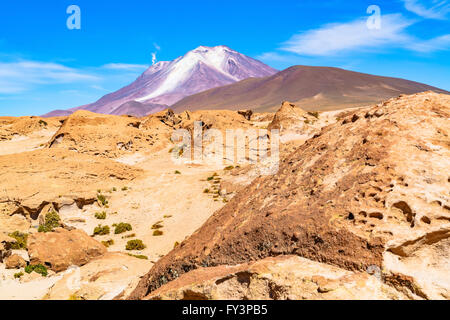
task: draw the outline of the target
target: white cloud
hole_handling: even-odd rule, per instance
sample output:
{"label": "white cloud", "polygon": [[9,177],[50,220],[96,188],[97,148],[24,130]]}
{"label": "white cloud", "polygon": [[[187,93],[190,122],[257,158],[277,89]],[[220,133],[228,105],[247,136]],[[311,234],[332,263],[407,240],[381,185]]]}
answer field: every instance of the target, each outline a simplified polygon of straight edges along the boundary
{"label": "white cloud", "polygon": [[100,80],[97,76],[72,68],[60,64],[34,61],[20,60],[22,61],[8,62],[0,62],[0,93],[19,93],[27,90],[36,85],[54,84],[83,83],[87,81],[96,81]]}
{"label": "white cloud", "polygon": [[392,45],[396,46],[409,41],[411,37],[405,32],[406,28],[413,24],[413,21],[405,19],[401,14],[390,14],[381,17],[381,29],[369,29],[367,26],[367,17],[358,19],[347,23],[340,23],[328,24],[318,29],[311,30],[295,35],[280,47],[282,50],[302,55],[321,56],[327,56],[336,54],[345,51],[360,50],[375,48],[379,48],[386,45]]}
{"label": "white cloud", "polygon": [[450,5],[449,1],[445,0],[403,0],[405,8],[409,11],[414,13],[419,16],[429,19],[446,19],[446,17],[450,12]]}
{"label": "white cloud", "polygon": [[148,66],[139,64],[135,64],[115,63],[110,63],[102,66],[102,68],[110,70],[129,70],[131,71],[144,70],[148,68]]}
{"label": "white cloud", "polygon": [[445,35],[441,36],[428,40],[420,41],[413,42],[408,45],[409,49],[419,52],[427,53],[431,52],[440,51],[446,51],[450,50],[450,34]]}

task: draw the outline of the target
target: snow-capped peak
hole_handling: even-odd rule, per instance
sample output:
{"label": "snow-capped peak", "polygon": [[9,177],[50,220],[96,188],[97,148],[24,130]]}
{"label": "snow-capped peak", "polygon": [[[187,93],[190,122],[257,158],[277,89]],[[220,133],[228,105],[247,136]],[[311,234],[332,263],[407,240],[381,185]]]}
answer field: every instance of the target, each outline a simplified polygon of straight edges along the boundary
{"label": "snow-capped peak", "polygon": [[203,45],[193,50],[169,63],[153,68],[151,73],[158,72],[154,69],[166,69],[163,71],[166,75],[165,79],[157,89],[147,95],[135,99],[140,102],[146,101],[162,95],[167,94],[173,91],[190,78],[200,64],[209,68],[218,73],[229,83],[242,80],[253,75],[243,76],[230,70],[230,66],[239,66],[239,60],[251,59],[225,46],[207,47]]}
{"label": "snow-capped peak", "polygon": [[96,102],[84,108],[98,113],[111,113],[125,103],[131,101],[136,101],[144,104],[161,105],[172,105],[185,97],[213,88],[229,84],[252,77],[264,77],[272,75],[278,71],[260,62],[231,49],[226,46],[219,46],[213,47],[201,46],[172,61],[161,61],[151,66],[133,83],[113,93],[106,95]]}

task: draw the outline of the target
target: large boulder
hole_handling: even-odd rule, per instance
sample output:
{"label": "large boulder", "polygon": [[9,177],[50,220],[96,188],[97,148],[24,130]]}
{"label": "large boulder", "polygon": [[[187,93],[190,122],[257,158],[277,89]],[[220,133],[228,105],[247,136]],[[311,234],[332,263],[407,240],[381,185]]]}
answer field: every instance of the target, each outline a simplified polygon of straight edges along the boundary
{"label": "large boulder", "polygon": [[90,237],[84,232],[80,230],[76,230],[68,231],[58,227],[55,232],[45,233],[37,233],[30,236],[28,240],[28,251],[30,258],[31,265],[41,264],[56,272],[64,271],[71,266],[80,266],[84,265],[94,258],[104,255],[107,250],[104,245]]}
{"label": "large boulder", "polygon": [[20,256],[16,254],[14,254],[5,259],[5,263],[6,269],[18,269],[26,267],[27,264],[25,260]]}
{"label": "large boulder", "polygon": [[127,295],[136,286],[140,279],[152,264],[149,260],[140,259],[121,253],[106,253],[106,254],[89,262],[89,263],[79,268],[75,268],[69,271],[65,272],[63,277],[51,288],[45,298],[49,300],[65,300],[69,299],[90,300],[110,300],[122,295]]}

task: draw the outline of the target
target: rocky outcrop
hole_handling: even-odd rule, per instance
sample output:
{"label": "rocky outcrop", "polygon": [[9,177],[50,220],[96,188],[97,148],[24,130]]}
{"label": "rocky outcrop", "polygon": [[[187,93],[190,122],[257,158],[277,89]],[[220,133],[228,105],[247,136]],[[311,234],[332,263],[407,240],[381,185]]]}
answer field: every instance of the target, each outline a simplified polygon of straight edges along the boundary
{"label": "rocky outcrop", "polygon": [[84,266],[70,270],[51,288],[45,298],[48,300],[65,300],[69,299],[90,300],[111,300],[119,296],[126,295],[134,288],[142,275],[144,275],[152,263],[147,260],[138,259],[129,255],[117,253],[108,253],[103,256],[95,259]]}
{"label": "rocky outcrop", "polygon": [[[450,221],[449,199],[450,145],[450,96],[431,93],[424,93],[410,96],[403,96],[373,107],[356,111],[338,122],[325,128],[283,160],[278,173],[269,177],[259,177],[235,196],[225,207],[214,214],[197,232],[157,263],[143,279],[130,298],[140,299],[194,269],[247,263],[273,256],[294,255],[355,272],[364,272],[375,267],[383,271],[380,279],[410,298],[448,298],[449,237]],[[427,277],[431,273],[437,277]]]}
{"label": "rocky outcrop", "polygon": [[27,264],[25,260],[20,256],[16,254],[13,254],[6,259],[5,262],[6,269],[18,269],[26,267]]}
{"label": "rocky outcrop", "polygon": [[11,243],[15,242],[16,240],[2,233],[0,233],[0,263],[4,262],[5,259],[11,255]]}
{"label": "rocky outcrop", "polygon": [[209,268],[202,268],[183,275],[178,279],[163,286],[149,295],[144,299],[157,300],[323,300],[329,300],[336,299],[340,300],[377,299],[381,300],[394,299],[407,299],[405,295],[384,283],[375,275],[359,272],[352,272],[326,264],[316,262],[295,256],[283,256],[274,258],[268,258],[252,263],[235,266],[221,266]]}
{"label": "rocky outcrop", "polygon": [[[50,203],[57,207],[64,205],[68,202],[81,204],[88,202],[92,203],[97,199],[97,189],[109,189],[114,185],[118,186],[135,179],[142,174],[142,170],[125,165],[108,159],[81,154],[70,151],[58,149],[45,149],[12,155],[0,156],[0,166],[2,170],[2,179],[0,179],[0,214],[12,215],[19,214],[37,219],[41,210]],[[20,226],[27,223],[18,217],[0,217]],[[1,229],[10,229],[7,224],[2,224]]]}
{"label": "rocky outcrop", "polygon": [[87,235],[86,233],[80,230],[68,231],[58,227],[55,232],[43,233],[37,233],[30,236],[28,240],[28,251],[30,258],[31,265],[41,264],[56,272],[64,271],[71,266],[80,266],[84,265],[94,258],[104,255],[107,251],[105,246]]}

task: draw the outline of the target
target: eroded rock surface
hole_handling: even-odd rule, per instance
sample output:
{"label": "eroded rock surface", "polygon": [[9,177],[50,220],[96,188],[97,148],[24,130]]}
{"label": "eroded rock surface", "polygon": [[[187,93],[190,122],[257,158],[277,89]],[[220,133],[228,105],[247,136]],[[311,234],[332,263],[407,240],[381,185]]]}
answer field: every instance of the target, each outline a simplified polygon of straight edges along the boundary
{"label": "eroded rock surface", "polygon": [[28,241],[28,252],[30,257],[30,261],[32,265],[41,264],[56,272],[64,271],[71,266],[80,266],[84,265],[94,258],[104,255],[107,251],[104,245],[90,237],[84,232],[80,230],[76,230],[68,231],[58,227],[55,232],[43,233],[38,233],[31,235]]}
{"label": "eroded rock surface", "polygon": [[[235,265],[260,260],[270,256],[295,255],[355,272],[364,272],[371,268],[383,270],[382,280],[411,298],[447,298],[449,289],[446,279],[448,267],[449,194],[450,147],[450,96],[432,93],[424,93],[393,99],[371,108],[358,110],[336,123],[325,128],[283,160],[278,173],[269,177],[259,177],[235,196],[225,207],[214,214],[202,228],[157,263],[129,298],[136,299],[143,298],[167,283],[194,269],[226,265]],[[430,273],[437,275],[436,279],[423,276]],[[435,263],[437,255],[440,263]]]}
{"label": "eroded rock surface", "polygon": [[346,299],[350,300],[367,299],[407,299],[405,295],[385,284],[375,276],[359,272],[352,272],[326,264],[316,262],[295,256],[284,256],[273,258],[268,258],[252,263],[235,266],[222,266],[198,269],[186,274],[151,293],[144,299],[157,300],[291,300],[317,300]]}

